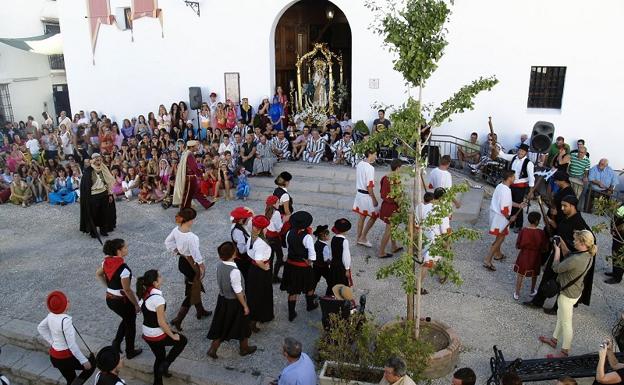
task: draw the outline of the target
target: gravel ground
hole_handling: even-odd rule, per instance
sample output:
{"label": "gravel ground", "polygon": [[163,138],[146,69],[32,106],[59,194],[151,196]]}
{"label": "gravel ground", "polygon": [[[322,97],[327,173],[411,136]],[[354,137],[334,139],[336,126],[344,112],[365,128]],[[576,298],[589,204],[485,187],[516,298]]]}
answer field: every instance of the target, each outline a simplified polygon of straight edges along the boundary
{"label": "gravel ground", "polygon": [[[112,339],[119,319],[105,306],[104,290],[95,279],[94,273],[102,258],[101,247],[97,241],[78,231],[79,206],[51,207],[44,203],[25,209],[11,205],[0,206],[0,306],[4,316],[37,322],[46,315],[44,300],[49,290],[62,289],[69,294],[75,323],[85,334]],[[516,253],[514,249],[515,235],[510,236],[503,245],[503,252],[510,257],[502,263],[497,263],[497,272],[489,272],[482,268],[481,261],[492,239],[485,234],[481,240],[456,244],[456,264],[464,279],[463,286],[441,285],[434,279],[428,278],[425,285],[430,292],[423,300],[423,315],[442,320],[456,329],[464,345],[459,365],[474,367],[481,384],[489,375],[489,359],[493,345],[498,345],[509,359],[542,357],[551,351],[537,341],[537,335],[553,333],[556,319],[539,311],[527,309],[511,298],[515,276],[512,269]],[[243,358],[238,356],[236,343],[225,343],[219,352],[222,359],[214,363],[204,357],[209,342],[204,338],[211,320],[197,321],[191,313],[184,322],[184,331],[190,341],[182,357],[204,361],[208,365],[223,365],[242,372],[258,372],[269,376],[278,374],[285,363],[281,354],[280,344],[284,336],[295,336],[303,342],[305,351],[312,352],[320,321],[320,310],[307,313],[302,298],[298,302],[299,317],[292,323],[287,321],[286,296],[274,286],[276,320],[261,326],[262,331],[252,336],[251,342],[259,347],[259,353]],[[135,202],[119,202],[118,207],[118,228],[111,236],[124,238],[130,245],[128,263],[136,276],[154,266],[161,271],[165,279],[164,292],[168,302],[169,320],[174,316],[182,300],[183,280],[177,269],[177,260],[164,249],[163,241],[173,226],[174,209],[164,210],[158,205],[139,205]],[[591,307],[582,306],[574,311],[575,336],[571,352],[578,354],[596,351],[602,337],[608,335],[622,307],[623,286],[603,284],[603,272],[608,268],[604,256],[609,250],[610,242],[605,234],[601,234]],[[398,283],[389,279],[375,280],[375,271],[385,262],[374,258],[374,250],[353,246],[355,295],[368,294],[368,308],[381,323],[404,315],[405,300]],[[200,238],[202,251],[208,267],[204,283],[207,289],[204,302],[207,309],[213,309],[216,302],[215,268],[218,261],[216,246],[229,238],[228,212],[240,203],[223,201],[198,216],[194,230]],[[314,225],[329,223],[342,216],[356,222],[353,212],[296,205],[298,209],[308,209],[315,218]],[[490,201],[484,200],[480,220],[473,227],[479,230],[487,229],[487,206]],[[377,223],[369,237],[374,244],[378,243],[384,226]],[[249,201],[245,204],[257,211],[263,208],[261,202]],[[599,219],[586,215],[587,222],[594,225]],[[355,245],[353,229],[349,235],[350,244]],[[521,300],[528,299],[528,288],[524,289]],[[448,378],[433,383],[448,383]]]}

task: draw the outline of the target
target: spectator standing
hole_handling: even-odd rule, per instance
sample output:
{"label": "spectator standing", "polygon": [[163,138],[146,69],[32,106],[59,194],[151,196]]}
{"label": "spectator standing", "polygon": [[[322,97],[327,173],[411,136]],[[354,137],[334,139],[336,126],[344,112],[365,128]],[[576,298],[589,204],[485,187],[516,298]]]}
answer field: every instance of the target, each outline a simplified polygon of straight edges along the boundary
{"label": "spectator standing", "polygon": [[382,385],[415,385],[415,383],[406,373],[406,364],[401,358],[397,357],[391,357],[386,363],[384,367],[384,375],[382,379],[379,384]]}
{"label": "spectator standing", "polygon": [[282,347],[283,354],[286,359],[288,364],[282,371],[277,381],[272,382],[272,385],[316,385],[317,381],[317,378],[313,362],[307,354],[302,352],[302,344],[297,340],[291,337],[286,337]]}

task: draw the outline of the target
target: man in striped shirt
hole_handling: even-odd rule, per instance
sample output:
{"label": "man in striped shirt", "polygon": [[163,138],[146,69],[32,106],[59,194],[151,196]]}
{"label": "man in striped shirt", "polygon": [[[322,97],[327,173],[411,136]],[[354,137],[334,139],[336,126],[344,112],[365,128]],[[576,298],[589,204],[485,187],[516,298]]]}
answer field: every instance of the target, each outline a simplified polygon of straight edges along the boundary
{"label": "man in striped shirt", "polygon": [[355,168],[355,157],[353,151],[353,147],[354,143],[351,138],[351,132],[344,132],[343,138],[334,143],[331,147],[331,149],[334,154],[334,163],[339,164],[345,163]]}
{"label": "man in striped shirt", "polygon": [[577,153],[571,154],[568,172],[571,181],[578,185],[582,185],[583,188],[579,198],[579,209],[584,210],[586,206],[586,201],[589,191],[590,186],[588,178],[588,174],[591,164],[585,145],[579,145]]}
{"label": "man in striped shirt", "polygon": [[308,141],[306,145],[303,155],[303,160],[310,163],[320,163],[321,158],[324,154],[325,146],[325,141],[320,137],[319,130],[316,128],[312,130],[312,137]]}
{"label": "man in striped shirt", "polygon": [[285,136],[285,131],[278,131],[276,137],[272,138],[272,150],[276,157],[278,161],[284,160],[289,158],[291,154],[289,150],[289,143]]}

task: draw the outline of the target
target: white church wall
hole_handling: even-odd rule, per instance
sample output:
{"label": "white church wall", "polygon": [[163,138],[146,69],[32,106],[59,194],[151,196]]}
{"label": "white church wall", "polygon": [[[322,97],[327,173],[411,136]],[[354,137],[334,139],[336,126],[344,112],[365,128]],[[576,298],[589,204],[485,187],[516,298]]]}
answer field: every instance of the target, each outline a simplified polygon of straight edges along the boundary
{"label": "white church wall", "polygon": [[[53,115],[55,114],[52,93],[52,84],[65,83],[64,76],[60,74],[51,74],[48,56],[27,52],[4,44],[0,44],[0,84],[8,84],[14,121],[26,120],[30,114],[38,121],[42,121],[41,112],[46,111]],[[54,16],[55,2],[48,0],[31,0],[27,1],[2,1],[2,12],[0,12],[0,37],[18,38],[36,36],[43,34],[44,30],[41,18]]]}
{"label": "white church wall", "polygon": [[[599,7],[589,7],[578,1],[565,0],[509,2],[490,0],[455,1],[449,27],[449,45],[439,68],[422,93],[426,102],[440,102],[465,83],[482,75],[495,74],[501,82],[493,90],[477,98],[475,111],[467,112],[440,128],[438,132],[465,137],[473,130],[485,136],[487,117],[491,115],[502,143],[510,147],[522,133],[528,133],[536,120],[552,121],[556,127],[555,135],[564,135],[569,142],[583,136],[593,154],[608,156],[616,167],[624,166],[613,137],[621,136],[617,117],[618,85],[624,84],[624,75],[621,70],[624,59],[623,51],[613,49],[615,40],[624,33],[621,21],[624,5],[618,0],[604,0]],[[224,72],[239,72],[241,96],[248,96],[255,107],[262,96],[272,94],[274,77],[274,29],[282,13],[296,1],[277,0],[258,2],[247,0],[224,2],[200,2],[202,15],[198,17],[182,2],[160,1],[164,20],[163,34],[158,19],[142,18],[134,21],[134,43],[130,31],[120,31],[115,26],[101,25],[93,64],[85,1],[59,0],[61,25],[65,39],[65,56],[72,109],[96,109],[117,119],[157,110],[159,104],[188,99],[188,86],[201,86],[204,100],[212,90],[224,97]],[[371,15],[361,1],[335,0],[335,4],[345,13],[352,31],[352,119],[370,122],[376,116],[373,103],[400,104],[406,96],[403,80],[392,68],[391,58],[381,44],[381,39],[369,30]],[[527,109],[530,66],[567,66],[562,110]],[[129,0],[111,0],[111,8],[129,6]],[[379,89],[369,89],[369,79],[379,79]]]}

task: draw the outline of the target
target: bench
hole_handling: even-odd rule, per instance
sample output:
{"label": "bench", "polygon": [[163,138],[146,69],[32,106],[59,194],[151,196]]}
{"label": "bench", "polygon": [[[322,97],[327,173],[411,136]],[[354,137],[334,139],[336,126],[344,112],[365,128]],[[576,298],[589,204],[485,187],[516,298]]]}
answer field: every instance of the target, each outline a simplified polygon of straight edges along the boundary
{"label": "bench", "polygon": [[[596,369],[598,362],[598,354],[596,353],[558,358],[529,359],[525,360],[518,358],[513,361],[506,361],[502,352],[494,345],[494,356],[490,358],[491,375],[486,383],[489,385],[500,385],[502,377],[505,373],[511,372],[515,372],[523,382],[531,382],[557,379],[563,376],[569,376],[575,378],[595,377]],[[624,360],[624,353],[619,352],[615,355],[620,363]],[[609,365],[607,365],[606,371],[610,371]]]}

